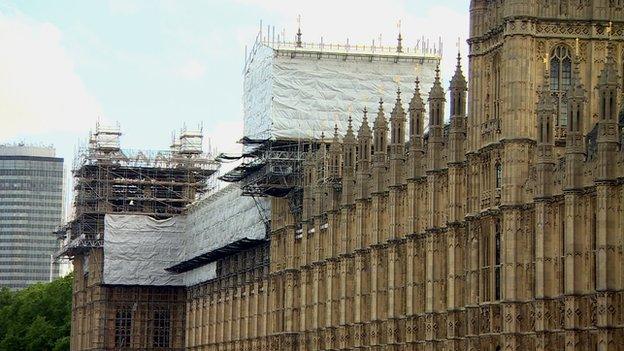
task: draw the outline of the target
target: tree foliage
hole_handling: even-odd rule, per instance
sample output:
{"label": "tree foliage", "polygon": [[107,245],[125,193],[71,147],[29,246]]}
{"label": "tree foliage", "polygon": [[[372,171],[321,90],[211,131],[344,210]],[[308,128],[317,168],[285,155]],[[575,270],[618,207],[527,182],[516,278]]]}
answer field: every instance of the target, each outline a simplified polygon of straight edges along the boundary
{"label": "tree foliage", "polygon": [[69,350],[69,341],[71,317],[72,283],[72,274],[49,283],[39,283],[17,292],[13,292],[5,288],[0,290],[0,351],[26,350],[31,351],[60,351]]}

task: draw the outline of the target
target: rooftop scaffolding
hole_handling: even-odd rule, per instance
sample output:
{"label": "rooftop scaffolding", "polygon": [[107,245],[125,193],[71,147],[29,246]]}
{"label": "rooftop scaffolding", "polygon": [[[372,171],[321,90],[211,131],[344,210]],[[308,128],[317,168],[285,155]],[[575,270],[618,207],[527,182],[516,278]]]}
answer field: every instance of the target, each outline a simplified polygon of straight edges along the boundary
{"label": "rooftop scaffolding", "polygon": [[274,196],[281,197],[286,195],[293,189],[300,186],[302,163],[305,157],[305,152],[310,148],[315,146],[309,142],[282,142],[266,140],[262,142],[256,141],[242,140],[246,146],[253,145],[254,149],[239,156],[227,155],[222,154],[218,156],[218,160],[242,159],[242,163],[218,179],[228,182],[237,182],[241,188],[244,196]]}
{"label": "rooftop scaffolding", "polygon": [[73,220],[64,228],[60,229],[56,236],[65,241],[63,247],[56,256],[70,256],[101,246],[105,215],[110,213],[123,214],[141,214],[161,219],[185,212],[186,206],[194,201],[196,197],[209,189],[208,178],[218,170],[220,164],[201,150],[202,131],[183,130],[178,140],[173,142],[171,150],[158,151],[121,150],[119,139],[121,132],[119,126],[107,127],[98,124],[95,133],[91,134],[88,146],[79,151],[73,163],[75,212]]}

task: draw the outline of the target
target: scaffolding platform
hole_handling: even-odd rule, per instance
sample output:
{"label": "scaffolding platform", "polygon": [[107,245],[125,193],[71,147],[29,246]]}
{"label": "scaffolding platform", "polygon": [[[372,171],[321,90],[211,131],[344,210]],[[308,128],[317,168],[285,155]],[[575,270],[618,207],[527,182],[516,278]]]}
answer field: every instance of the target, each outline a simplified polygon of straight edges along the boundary
{"label": "scaffolding platform", "polygon": [[242,139],[245,148],[250,148],[250,151],[239,156],[227,155],[220,155],[217,159],[225,160],[240,159],[241,164],[218,178],[223,181],[238,183],[243,192],[243,196],[268,196],[281,197],[285,196],[300,185],[303,162],[309,149],[314,147],[314,143],[306,142],[273,141],[269,140],[261,142]]}
{"label": "scaffolding platform", "polygon": [[57,257],[66,256],[71,257],[101,246],[104,227],[104,218],[106,214],[129,214],[146,215],[159,219],[164,219],[184,212],[188,206],[201,194],[211,189],[209,179],[220,168],[220,163],[210,155],[202,151],[202,130],[182,130],[178,139],[174,138],[170,150],[156,151],[133,150],[121,149],[119,140],[121,133],[119,126],[102,126],[98,124],[94,133],[90,135],[89,145],[79,150],[74,161],[72,171],[74,178],[74,217],[69,223],[56,232],[57,238],[64,241],[62,247],[56,254]]}

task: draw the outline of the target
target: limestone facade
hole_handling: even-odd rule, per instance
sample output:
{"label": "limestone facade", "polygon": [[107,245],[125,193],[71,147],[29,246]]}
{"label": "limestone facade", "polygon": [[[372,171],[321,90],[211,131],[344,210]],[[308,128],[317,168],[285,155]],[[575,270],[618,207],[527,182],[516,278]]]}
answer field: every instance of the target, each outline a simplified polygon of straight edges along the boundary
{"label": "limestone facade", "polygon": [[364,123],[321,143],[306,158],[301,214],[294,215],[288,198],[273,198],[268,269],[253,275],[242,275],[260,264],[239,257],[237,279],[219,279],[190,288],[187,294],[186,348],[194,350],[624,350],[624,264],[622,257],[624,234],[624,155],[620,115],[624,41],[624,0],[472,0],[470,7],[470,63],[466,80],[459,61],[449,88],[450,122],[445,125],[443,117],[447,94],[438,78],[425,105],[416,82],[415,92],[399,92],[389,108],[381,101],[374,114],[364,110]]}

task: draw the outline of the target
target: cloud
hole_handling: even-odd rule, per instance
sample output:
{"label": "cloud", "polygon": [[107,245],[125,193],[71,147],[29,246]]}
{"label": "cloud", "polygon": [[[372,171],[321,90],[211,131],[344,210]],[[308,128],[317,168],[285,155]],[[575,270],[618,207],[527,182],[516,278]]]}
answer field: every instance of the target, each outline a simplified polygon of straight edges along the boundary
{"label": "cloud", "polygon": [[50,23],[37,22],[19,14],[7,15],[0,13],[0,78],[0,119],[2,126],[0,130],[0,139],[9,139],[21,135],[29,135],[48,132],[85,132],[102,112],[98,102],[90,94],[75,70],[73,62],[62,44],[62,32]]}
{"label": "cloud", "polygon": [[178,76],[188,80],[194,80],[202,78],[206,72],[206,66],[202,63],[195,59],[189,59],[179,67],[178,67],[176,71]]}

